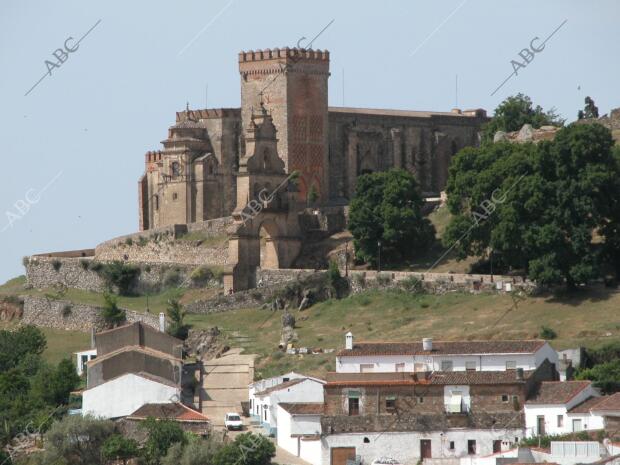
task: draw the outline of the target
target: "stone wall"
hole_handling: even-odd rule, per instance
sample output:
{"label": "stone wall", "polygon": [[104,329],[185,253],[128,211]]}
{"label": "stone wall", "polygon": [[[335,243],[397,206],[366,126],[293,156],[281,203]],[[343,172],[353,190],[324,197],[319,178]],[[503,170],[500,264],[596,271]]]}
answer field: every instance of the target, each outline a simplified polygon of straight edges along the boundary
{"label": "stone wall", "polygon": [[[27,286],[39,289],[51,288],[59,285],[82,290],[96,292],[105,292],[106,284],[99,272],[95,271],[98,263],[104,263],[91,258],[67,258],[34,256],[27,259],[24,264],[26,269]],[[135,265],[140,267],[140,272],[133,290],[139,293],[156,291],[163,287],[171,286],[192,287],[191,273],[199,266],[184,264],[171,264],[151,262],[143,262]],[[212,280],[205,284],[209,287],[220,287],[218,280]]]}
{"label": "stone wall", "polygon": [[227,229],[232,223],[232,217],[225,217],[212,220],[184,225],[173,225],[119,237],[99,244],[95,250],[95,259],[104,261],[123,260],[133,262],[144,262],[155,263],[224,265],[228,263],[228,255]]}
{"label": "stone wall", "polygon": [[[23,324],[30,324],[43,327],[88,332],[93,327],[98,331],[105,329],[106,325],[101,315],[103,308],[97,306],[77,304],[64,300],[57,300],[32,296],[24,296],[23,316],[21,320]],[[125,309],[127,322],[131,323],[140,321],[154,328],[159,328],[159,319],[156,315],[140,313]]]}

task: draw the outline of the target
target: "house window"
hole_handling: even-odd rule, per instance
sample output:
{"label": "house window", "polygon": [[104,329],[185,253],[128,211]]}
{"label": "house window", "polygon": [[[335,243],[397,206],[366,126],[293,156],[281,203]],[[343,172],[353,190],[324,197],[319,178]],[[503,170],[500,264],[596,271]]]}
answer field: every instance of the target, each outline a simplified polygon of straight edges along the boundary
{"label": "house window", "polygon": [[501,401],[505,403],[507,403],[509,400],[509,396],[505,394],[501,396]]}
{"label": "house window", "polygon": [[582,431],[582,423],[581,419],[573,419],[572,423],[573,427],[573,432],[577,432]]}
{"label": "house window", "polygon": [[476,362],[474,361],[467,361],[465,364],[466,368],[466,371],[476,371]]}
{"label": "house window", "polygon": [[557,426],[558,428],[562,428],[563,426],[563,419],[564,419],[563,415],[558,415],[557,418]]}
{"label": "house window", "polygon": [[450,451],[454,451],[455,447],[455,443],[454,441],[450,441],[449,444],[449,449]]}
{"label": "house window", "polygon": [[159,195],[155,194],[157,195],[154,195],[154,208],[155,210],[159,210]]}
{"label": "house window", "polygon": [[517,366],[516,361],[506,361],[505,366],[506,366],[506,370],[516,370]]}
{"label": "house window", "polygon": [[404,372],[405,370],[405,363],[396,363],[395,366],[395,371],[398,372]]}
{"label": "house window", "polygon": [[394,411],[396,408],[396,396],[394,395],[389,395],[391,396],[386,396],[386,410],[389,411]]}
{"label": "house window", "polygon": [[468,454],[471,455],[475,455],[476,453],[476,440],[468,440],[467,446]]}
{"label": "house window", "polygon": [[360,372],[363,373],[373,372],[374,370],[374,364],[360,364]]}
{"label": "house window", "polygon": [[417,399],[418,403],[422,404],[423,402],[424,404],[424,397],[418,397]]}
{"label": "house window", "polygon": [[445,360],[441,362],[441,371],[452,371],[453,369],[453,362],[450,360]]}
{"label": "house window", "polygon": [[175,161],[175,162],[172,163],[171,168],[172,173],[173,177],[176,177],[180,175],[181,174],[181,170],[180,163]]}
{"label": "house window", "polygon": [[290,378],[286,377],[283,378],[283,383],[290,381]]}
{"label": "house window", "polygon": [[173,201],[176,201],[178,199],[178,195],[177,193],[173,193],[172,196]]}
{"label": "house window", "polygon": [[355,416],[359,415],[359,398],[351,398],[351,396],[348,400],[348,415],[351,416]]}
{"label": "house window", "polygon": [[456,391],[451,391],[451,396],[450,401],[447,407],[449,413],[463,413],[462,391],[458,391],[454,390]]}
{"label": "house window", "polygon": [[427,369],[426,364],[422,363],[415,363],[414,366],[414,372],[422,372],[427,371]]}

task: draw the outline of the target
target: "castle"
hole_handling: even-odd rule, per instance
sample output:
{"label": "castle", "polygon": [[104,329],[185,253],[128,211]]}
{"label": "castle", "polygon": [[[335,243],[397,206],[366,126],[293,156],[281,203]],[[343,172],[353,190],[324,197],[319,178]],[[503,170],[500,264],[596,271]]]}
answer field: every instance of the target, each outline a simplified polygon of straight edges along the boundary
{"label": "castle", "polygon": [[[175,224],[185,224],[228,216],[251,199],[250,190],[239,191],[241,161],[247,151],[248,132],[256,129],[255,116],[269,114],[269,123],[275,127],[274,140],[277,144],[277,153],[283,164],[283,173],[299,172],[296,191],[291,200],[299,209],[309,204],[326,205],[345,205],[354,193],[357,176],[398,166],[415,174],[425,196],[434,196],[444,189],[451,157],[463,147],[477,145],[480,128],[488,119],[483,109],[435,112],[328,107],[329,51],[291,48],[241,52],[238,57],[241,82],[241,108],[186,110],[178,113],[161,150],[145,153],[145,174],[139,179],[140,231]],[[274,168],[264,161],[263,168],[267,173]]]}

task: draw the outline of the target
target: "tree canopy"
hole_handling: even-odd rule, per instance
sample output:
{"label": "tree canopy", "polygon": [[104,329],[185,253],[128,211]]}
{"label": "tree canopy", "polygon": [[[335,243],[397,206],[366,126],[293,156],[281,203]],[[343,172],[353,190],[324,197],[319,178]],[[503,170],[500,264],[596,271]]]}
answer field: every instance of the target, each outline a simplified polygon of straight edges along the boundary
{"label": "tree canopy", "polygon": [[609,130],[598,124],[573,124],[558,131],[554,140],[533,144],[516,144],[505,142],[464,149],[454,158],[450,167],[447,188],[449,210],[455,215],[444,234],[444,246],[454,245],[459,257],[484,255],[491,249],[497,257],[498,264],[522,270],[531,278],[543,284],[566,283],[570,288],[602,275],[604,263],[614,259],[611,253],[605,253],[610,244],[619,244],[620,207],[620,159],[612,149],[613,143]]}
{"label": "tree canopy", "polygon": [[376,265],[379,246],[377,242],[381,241],[381,260],[387,263],[397,263],[413,258],[417,252],[426,250],[434,241],[435,231],[429,220],[422,215],[423,200],[416,181],[412,174],[401,169],[362,175],[358,178],[354,197],[350,203],[349,229],[353,236],[357,258]]}
{"label": "tree canopy", "polygon": [[501,130],[505,132],[518,131],[525,124],[531,124],[535,129],[545,125],[551,125],[560,126],[564,124],[564,120],[557,114],[553,108],[545,112],[542,107],[538,105],[534,107],[529,96],[520,93],[514,96],[511,96],[502,101],[496,109],[490,122],[485,125],[483,135],[483,141],[492,141],[496,132]]}

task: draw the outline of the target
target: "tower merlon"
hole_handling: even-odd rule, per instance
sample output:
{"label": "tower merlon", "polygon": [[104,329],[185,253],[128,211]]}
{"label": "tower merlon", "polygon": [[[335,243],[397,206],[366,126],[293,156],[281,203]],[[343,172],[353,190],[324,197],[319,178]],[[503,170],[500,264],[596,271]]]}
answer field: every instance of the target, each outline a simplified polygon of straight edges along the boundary
{"label": "tower merlon", "polygon": [[278,48],[253,51],[243,51],[239,53],[239,63],[252,62],[279,59],[285,59],[288,61],[306,60],[313,61],[322,61],[329,62],[329,51],[316,49],[318,50],[299,48],[292,48],[286,47],[284,48]]}

